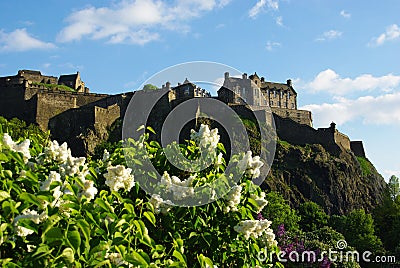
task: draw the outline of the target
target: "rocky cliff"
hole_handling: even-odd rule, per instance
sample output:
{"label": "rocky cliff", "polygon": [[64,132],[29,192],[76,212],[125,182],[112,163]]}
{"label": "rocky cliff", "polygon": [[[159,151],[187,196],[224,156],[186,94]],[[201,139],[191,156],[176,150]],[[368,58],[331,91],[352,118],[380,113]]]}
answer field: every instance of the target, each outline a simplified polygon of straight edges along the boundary
{"label": "rocky cliff", "polygon": [[367,211],[371,211],[382,200],[384,191],[387,185],[382,177],[367,159],[355,156],[352,152],[342,149],[335,152],[329,152],[322,146],[318,144],[301,146],[297,145],[292,145],[284,141],[278,141],[275,159],[272,168],[268,177],[264,182],[263,187],[271,190],[275,190],[283,194],[291,203],[295,207],[306,200],[314,201],[324,207],[327,213],[332,214],[343,214],[354,209],[363,208]]}

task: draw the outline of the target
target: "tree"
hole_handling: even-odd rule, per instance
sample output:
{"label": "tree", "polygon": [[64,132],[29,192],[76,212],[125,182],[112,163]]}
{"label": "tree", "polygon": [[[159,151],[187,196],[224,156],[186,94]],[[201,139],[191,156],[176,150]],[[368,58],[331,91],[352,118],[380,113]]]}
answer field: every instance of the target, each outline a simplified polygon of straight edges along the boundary
{"label": "tree", "polygon": [[359,252],[366,251],[370,251],[376,254],[380,253],[384,251],[382,243],[380,239],[375,233],[374,221],[371,214],[366,213],[363,209],[358,209],[350,212],[345,219],[345,227],[343,233],[349,245],[354,246]]}
{"label": "tree", "polygon": [[146,84],[145,86],[144,84],[143,90],[157,90],[160,89],[156,86],[151,84]]}
{"label": "tree", "polygon": [[396,247],[400,247],[400,194],[393,200],[391,195],[387,194],[382,203],[382,204],[375,209],[373,214],[374,220],[376,224],[376,229],[377,233],[381,239],[386,250],[393,252]]}
{"label": "tree", "polygon": [[296,211],[296,210],[290,208],[290,206],[284,198],[277,192],[272,191],[266,195],[266,199],[267,199],[269,203],[263,210],[263,216],[267,218],[272,221],[272,226],[273,230],[277,230],[279,225],[284,224],[286,231],[297,231],[299,228],[299,224],[300,218]]}
{"label": "tree", "polygon": [[300,223],[303,230],[306,231],[310,232],[311,231],[315,231],[325,226],[327,226],[329,217],[324,211],[322,207],[315,203],[310,201],[311,202],[306,202],[300,205],[299,209],[299,213],[301,217]]}
{"label": "tree", "polygon": [[388,186],[389,188],[390,194],[393,200],[397,199],[396,198],[400,193],[400,185],[399,178],[394,175],[393,174],[389,180]]}

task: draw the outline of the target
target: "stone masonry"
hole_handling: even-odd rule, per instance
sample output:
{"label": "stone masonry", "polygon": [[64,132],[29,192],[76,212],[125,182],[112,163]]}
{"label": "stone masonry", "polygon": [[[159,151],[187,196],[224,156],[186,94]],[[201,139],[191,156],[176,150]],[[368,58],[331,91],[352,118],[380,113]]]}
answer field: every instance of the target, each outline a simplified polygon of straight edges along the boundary
{"label": "stone masonry", "polygon": [[[43,130],[51,130],[53,138],[61,142],[67,141],[75,154],[80,155],[93,152],[95,145],[101,141],[107,139],[107,129],[119,118],[123,118],[127,107],[134,92],[114,95],[100,94],[92,94],[82,81],[79,73],[57,77],[42,75],[40,71],[21,70],[14,76],[0,77],[0,115],[10,119],[16,117],[30,123],[35,123]],[[297,110],[297,93],[294,89],[290,79],[285,83],[266,82],[264,77],[260,77],[255,73],[249,76],[243,74],[241,78],[231,76],[226,72],[223,86],[218,91],[218,99],[228,104],[240,115],[246,117],[254,111],[268,119],[267,106],[272,112],[279,138],[294,144],[308,144],[319,143],[327,147],[338,146],[345,150],[352,150],[356,155],[365,157],[362,141],[351,142],[349,138],[337,130],[333,122],[329,128],[313,129],[311,111]],[[186,80],[174,87],[168,82],[160,88],[167,92],[162,114],[166,114],[178,104],[189,98],[206,98],[211,97],[210,93]],[[66,85],[71,90],[65,90]]]}

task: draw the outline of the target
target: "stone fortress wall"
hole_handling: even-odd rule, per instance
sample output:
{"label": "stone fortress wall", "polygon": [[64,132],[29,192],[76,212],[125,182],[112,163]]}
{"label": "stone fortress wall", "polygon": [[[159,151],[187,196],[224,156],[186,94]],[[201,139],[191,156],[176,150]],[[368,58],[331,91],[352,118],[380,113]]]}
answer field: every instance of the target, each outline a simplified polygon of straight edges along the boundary
{"label": "stone fortress wall", "polygon": [[[83,136],[92,135],[91,139],[106,139],[107,129],[119,118],[123,117],[134,92],[114,95],[90,93],[81,78],[79,73],[57,77],[42,75],[39,71],[21,70],[14,76],[0,77],[0,115],[9,118],[17,117],[30,123],[36,123],[44,130],[50,129],[54,138],[61,142],[67,141],[75,152],[81,155],[94,149],[94,145],[87,141]],[[243,74],[242,77],[231,77],[226,72],[224,84],[218,92],[217,99],[228,104],[240,115],[244,117],[252,118],[251,113],[257,113],[264,121],[272,121],[270,110],[273,115],[279,138],[294,144],[308,144],[317,143],[327,146],[339,146],[346,150],[352,150],[356,155],[365,157],[365,152],[361,141],[351,142],[349,138],[337,130],[334,123],[328,128],[313,129],[311,111],[297,110],[297,93],[294,89],[291,80],[284,83],[267,82],[264,77],[259,77],[256,73],[252,75]],[[162,112],[152,114],[154,120],[159,121],[176,105],[189,98],[206,98],[212,96],[205,90],[200,88],[187,79],[183,82],[174,87],[168,82],[160,88],[169,92],[161,102]],[[69,92],[58,85],[70,86]],[[150,90],[144,94],[151,94]]]}

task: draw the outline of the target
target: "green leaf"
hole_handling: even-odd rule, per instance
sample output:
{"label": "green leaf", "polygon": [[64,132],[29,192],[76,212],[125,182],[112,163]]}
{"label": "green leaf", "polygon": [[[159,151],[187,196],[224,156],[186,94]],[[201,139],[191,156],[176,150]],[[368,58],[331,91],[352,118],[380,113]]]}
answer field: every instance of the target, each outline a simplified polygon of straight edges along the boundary
{"label": "green leaf", "polygon": [[32,256],[38,259],[40,259],[47,255],[50,255],[53,250],[54,249],[50,249],[48,245],[41,245],[41,247],[40,245]]}
{"label": "green leaf", "polygon": [[147,125],[146,129],[154,134],[156,134],[156,133],[152,127],[148,126]]}
{"label": "green leaf", "polygon": [[156,219],[153,213],[148,211],[146,211],[142,214],[150,221],[151,224],[152,222],[153,226],[156,226]]}
{"label": "green leaf", "polygon": [[0,191],[0,202],[1,202],[6,199],[10,198],[10,194],[8,192],[4,191]]}
{"label": "green leaf", "polygon": [[76,224],[78,227],[82,232],[84,236],[87,243],[91,242],[90,241],[90,226],[88,222],[87,224],[87,221],[83,219],[78,219],[80,220],[77,220]]}
{"label": "green leaf", "polygon": [[198,255],[198,260],[202,268],[209,268],[214,267],[214,265],[211,259],[207,257],[206,258],[203,254],[199,254],[201,255]]}
{"label": "green leaf", "polygon": [[7,155],[3,154],[5,153],[0,153],[0,161],[8,162],[9,159],[8,159]]}
{"label": "green leaf", "polygon": [[75,230],[73,231],[69,231],[67,234],[68,241],[70,245],[78,254],[79,256],[80,252],[81,239],[79,231]]}
{"label": "green leaf", "polygon": [[43,243],[51,243],[55,241],[62,241],[64,236],[63,234],[63,230],[61,228],[57,227],[52,227],[54,228],[51,228],[43,235],[42,236]]}
{"label": "green leaf", "polygon": [[96,198],[95,203],[101,207],[101,208],[107,212],[113,212],[113,208],[111,207],[109,203],[100,198]]}
{"label": "green leaf", "polygon": [[249,198],[247,199],[248,203],[249,203],[256,209],[260,208],[259,207],[258,203],[253,198]]}
{"label": "green leaf", "polygon": [[127,254],[125,258],[128,262],[134,264],[134,265],[138,265],[140,267],[148,267],[149,265],[147,261],[137,252],[133,250],[131,254]]}
{"label": "green leaf", "polygon": [[29,193],[24,192],[19,195],[20,200],[25,201],[32,204],[37,205],[39,207],[41,207],[41,203],[38,198],[34,195]]}
{"label": "green leaf", "polygon": [[179,251],[175,250],[174,249],[173,256],[176,258],[182,263],[186,265],[186,261],[184,257]]}
{"label": "green leaf", "polygon": [[70,264],[74,263],[74,253],[72,249],[68,247],[69,248],[65,248],[62,253],[61,256],[65,261],[66,262]]}

